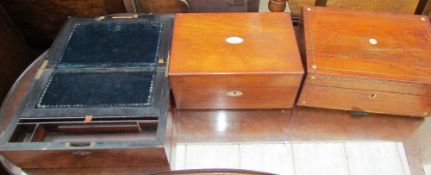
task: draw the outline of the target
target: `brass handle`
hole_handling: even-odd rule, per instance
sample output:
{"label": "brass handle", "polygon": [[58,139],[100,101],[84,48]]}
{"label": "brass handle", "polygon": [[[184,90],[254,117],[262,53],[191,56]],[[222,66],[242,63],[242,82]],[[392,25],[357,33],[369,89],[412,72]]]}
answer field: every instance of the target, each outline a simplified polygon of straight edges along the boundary
{"label": "brass handle", "polygon": [[243,95],[243,92],[239,91],[231,91],[227,92],[227,95],[233,97],[238,97]]}

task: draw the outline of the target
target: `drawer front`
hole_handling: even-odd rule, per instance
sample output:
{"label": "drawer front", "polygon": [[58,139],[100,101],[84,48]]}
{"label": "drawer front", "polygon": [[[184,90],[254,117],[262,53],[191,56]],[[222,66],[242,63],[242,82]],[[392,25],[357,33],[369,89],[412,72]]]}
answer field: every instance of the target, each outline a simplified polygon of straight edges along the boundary
{"label": "drawer front", "polygon": [[253,109],[255,108],[260,109],[273,108],[271,109],[291,108],[295,102],[302,78],[301,74],[297,75],[212,75],[198,76],[194,75],[188,76],[171,76],[170,81],[176,104],[178,109]]}
{"label": "drawer front", "polygon": [[413,95],[379,92],[330,87],[317,86],[305,84],[302,90],[298,103],[298,105],[302,106],[346,110],[388,114],[397,115],[412,116],[425,117],[429,116],[431,111],[431,102],[430,97]]}
{"label": "drawer front", "polygon": [[251,88],[237,87],[239,88],[216,88],[206,89],[196,88],[180,89],[174,90],[174,97],[178,109],[252,109],[291,108],[295,101],[298,87],[288,86],[284,87]]}
{"label": "drawer front", "polygon": [[79,167],[88,168],[101,168],[124,167],[160,167],[161,170],[169,170],[169,163],[164,149],[162,147],[158,148],[123,149],[88,149],[66,150],[36,150],[20,151],[16,150],[12,151],[2,151],[0,154],[16,165],[22,168],[75,168]]}

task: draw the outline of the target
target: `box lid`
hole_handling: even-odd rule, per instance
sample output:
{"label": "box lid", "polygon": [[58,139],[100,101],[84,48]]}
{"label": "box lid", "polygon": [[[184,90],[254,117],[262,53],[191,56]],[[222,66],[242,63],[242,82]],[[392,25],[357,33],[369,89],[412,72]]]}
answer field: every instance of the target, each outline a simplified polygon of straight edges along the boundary
{"label": "box lid", "polygon": [[113,116],[134,117],[160,116],[167,111],[169,86],[167,82],[165,60],[169,51],[173,19],[173,15],[165,14],[154,15],[136,14],[128,18],[121,16],[105,16],[101,18],[71,18],[65,25],[50,49],[47,61],[47,66],[40,69],[41,73],[31,86],[26,101],[25,108],[20,115],[20,119],[29,118],[36,119],[82,117],[87,115],[109,117]]}
{"label": "box lid", "polygon": [[397,81],[422,83],[431,84],[431,26],[428,17],[422,16],[349,10],[343,9],[306,6],[303,9],[303,19],[307,58],[308,73],[327,74],[345,76],[363,77]]}
{"label": "box lid", "polygon": [[303,74],[303,68],[290,16],[288,13],[201,13],[197,14],[177,14],[174,26],[174,30],[169,68],[169,75],[215,74],[246,74],[263,73],[286,74]]}

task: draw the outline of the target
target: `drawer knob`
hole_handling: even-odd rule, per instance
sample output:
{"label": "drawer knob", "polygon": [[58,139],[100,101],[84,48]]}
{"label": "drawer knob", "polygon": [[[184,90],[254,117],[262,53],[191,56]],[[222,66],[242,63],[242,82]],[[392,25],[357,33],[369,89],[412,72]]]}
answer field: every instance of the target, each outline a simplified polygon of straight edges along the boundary
{"label": "drawer knob", "polygon": [[378,96],[374,93],[373,93],[369,95],[370,100],[371,99],[374,99]]}
{"label": "drawer knob", "polygon": [[239,91],[231,91],[227,92],[227,95],[233,97],[238,97],[243,95],[243,92]]}

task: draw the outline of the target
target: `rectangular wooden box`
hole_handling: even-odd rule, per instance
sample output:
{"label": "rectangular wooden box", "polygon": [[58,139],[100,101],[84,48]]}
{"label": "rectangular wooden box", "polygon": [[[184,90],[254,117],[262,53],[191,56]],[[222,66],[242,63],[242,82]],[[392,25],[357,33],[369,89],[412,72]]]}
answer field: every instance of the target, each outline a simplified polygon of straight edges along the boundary
{"label": "rectangular wooden box", "polygon": [[269,108],[291,108],[295,102],[297,94],[303,75],[303,67],[289,13],[202,13],[200,14],[177,14],[174,26],[174,30],[169,68],[169,78],[177,108],[184,109],[226,109]]}
{"label": "rectangular wooden box", "polygon": [[307,6],[303,8],[303,32],[305,36],[306,58],[308,71],[299,100],[298,105],[305,106],[367,112],[423,117],[431,115],[431,27],[428,17],[402,14],[382,13]]}
{"label": "rectangular wooden box", "polygon": [[166,137],[168,124],[169,90],[168,79],[166,75],[166,65],[170,44],[173,21],[173,15],[124,14],[94,18],[70,18],[51,47],[47,56],[31,82],[22,82],[31,84],[28,90],[25,94],[23,103],[18,106],[18,111],[0,138],[0,154],[21,168],[58,168],[81,167],[103,168],[118,167],[159,167],[164,170],[169,169],[168,155],[169,141]]}

